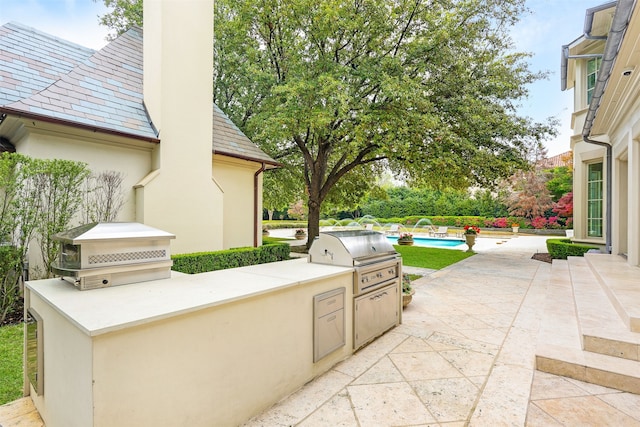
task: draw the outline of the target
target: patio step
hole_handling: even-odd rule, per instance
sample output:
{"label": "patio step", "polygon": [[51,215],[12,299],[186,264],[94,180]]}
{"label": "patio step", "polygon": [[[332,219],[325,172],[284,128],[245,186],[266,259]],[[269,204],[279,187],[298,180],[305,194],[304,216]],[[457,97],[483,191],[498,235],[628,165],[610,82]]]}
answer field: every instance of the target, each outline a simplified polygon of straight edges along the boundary
{"label": "patio step", "polygon": [[598,281],[601,285],[619,315],[630,331],[640,333],[640,268],[629,265],[623,257],[603,254],[585,254],[585,258]]}
{"label": "patio step", "polygon": [[543,318],[539,333],[536,354],[536,369],[546,372],[621,390],[640,394],[640,361],[638,361],[638,334],[628,331],[599,286],[585,259],[571,258],[567,261],[554,260],[550,282],[548,286]]}
{"label": "patio step", "polygon": [[590,258],[572,257],[568,261],[581,335],[583,350],[638,361],[640,354],[640,334],[629,330],[628,326],[619,315],[619,312],[598,279],[590,264]]}

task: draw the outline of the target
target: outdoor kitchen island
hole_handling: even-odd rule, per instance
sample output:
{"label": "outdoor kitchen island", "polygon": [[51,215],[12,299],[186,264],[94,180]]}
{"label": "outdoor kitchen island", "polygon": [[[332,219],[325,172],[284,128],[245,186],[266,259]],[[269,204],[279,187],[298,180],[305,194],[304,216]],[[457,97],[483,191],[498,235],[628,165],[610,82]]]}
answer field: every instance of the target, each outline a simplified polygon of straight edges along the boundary
{"label": "outdoor kitchen island", "polygon": [[[38,330],[37,336],[27,333],[25,386],[47,426],[221,426],[238,425],[267,408],[353,353],[353,268],[310,263],[305,259],[294,260],[192,275],[172,273],[172,278],[82,291],[60,278],[26,282],[25,306],[32,318],[31,330]],[[319,340],[330,340],[322,357],[314,363],[314,344]],[[320,333],[314,323],[322,315],[336,327]],[[343,345],[335,333],[342,334]]]}

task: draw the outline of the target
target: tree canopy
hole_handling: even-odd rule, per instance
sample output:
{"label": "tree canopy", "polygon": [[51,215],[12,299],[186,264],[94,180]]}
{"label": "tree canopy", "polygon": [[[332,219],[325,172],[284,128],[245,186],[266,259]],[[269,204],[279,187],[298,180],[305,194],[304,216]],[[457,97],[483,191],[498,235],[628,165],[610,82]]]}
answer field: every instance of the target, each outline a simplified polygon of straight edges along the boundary
{"label": "tree canopy", "polygon": [[542,141],[554,133],[554,123],[536,123],[517,114],[518,103],[527,96],[527,84],[545,76],[529,70],[528,54],[511,50],[510,29],[526,11],[522,0],[215,0],[214,101],[256,143],[283,164],[307,201],[309,212],[309,242],[318,234],[321,204],[329,200],[356,200],[375,184],[375,179],[387,168],[410,183],[441,188],[464,188],[474,185],[489,187],[529,165],[530,153],[537,151]]}

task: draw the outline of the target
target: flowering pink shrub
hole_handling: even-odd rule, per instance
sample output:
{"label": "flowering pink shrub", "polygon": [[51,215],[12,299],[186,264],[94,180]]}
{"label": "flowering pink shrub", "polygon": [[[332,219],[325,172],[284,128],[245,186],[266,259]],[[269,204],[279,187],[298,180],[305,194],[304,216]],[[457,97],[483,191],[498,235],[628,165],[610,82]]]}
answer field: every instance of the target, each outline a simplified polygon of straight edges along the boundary
{"label": "flowering pink shrub", "polygon": [[566,218],[565,225],[567,229],[571,229],[573,225],[573,217]]}
{"label": "flowering pink shrub", "polygon": [[561,228],[561,224],[557,221],[560,219],[558,216],[551,216],[553,217],[549,217],[547,223],[547,228],[553,228],[558,229],[556,228]]}
{"label": "flowering pink shrub", "polygon": [[559,201],[554,204],[553,211],[559,215],[557,216],[565,217],[567,218],[572,216],[573,212],[573,194],[574,193],[570,192],[561,197]]}
{"label": "flowering pink shrub", "polygon": [[536,229],[544,229],[547,223],[547,219],[541,216],[540,216],[533,218],[531,222],[532,227]]}
{"label": "flowering pink shrub", "polygon": [[496,218],[493,223],[493,227],[498,228],[507,228],[508,226],[507,218],[503,218],[505,217],[501,218]]}

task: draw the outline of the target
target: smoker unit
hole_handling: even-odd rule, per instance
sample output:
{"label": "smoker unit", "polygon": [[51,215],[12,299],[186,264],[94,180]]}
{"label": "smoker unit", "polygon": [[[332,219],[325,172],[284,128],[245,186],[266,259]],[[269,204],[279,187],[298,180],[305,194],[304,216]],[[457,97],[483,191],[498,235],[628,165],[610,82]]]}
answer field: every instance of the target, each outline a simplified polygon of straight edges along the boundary
{"label": "smoker unit", "polygon": [[358,349],[401,322],[401,259],[391,244],[382,233],[369,230],[347,230],[343,231],[320,232],[309,250],[309,262],[354,267],[353,294],[353,313],[354,349]]}
{"label": "smoker unit", "polygon": [[87,290],[167,278],[171,275],[170,241],[175,235],[138,223],[91,223],[54,235],[52,239],[59,241],[60,249],[57,261],[52,267],[53,272],[81,290]]}

